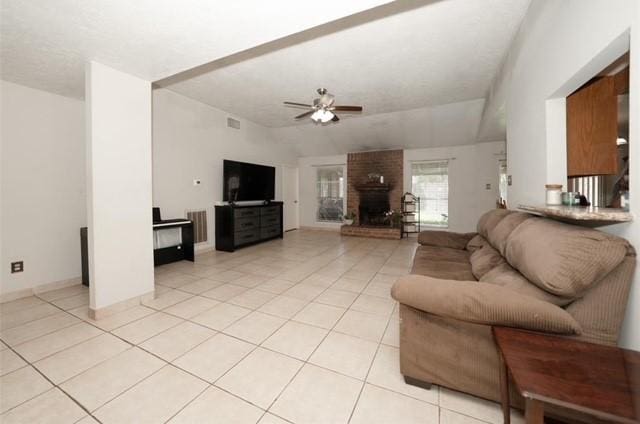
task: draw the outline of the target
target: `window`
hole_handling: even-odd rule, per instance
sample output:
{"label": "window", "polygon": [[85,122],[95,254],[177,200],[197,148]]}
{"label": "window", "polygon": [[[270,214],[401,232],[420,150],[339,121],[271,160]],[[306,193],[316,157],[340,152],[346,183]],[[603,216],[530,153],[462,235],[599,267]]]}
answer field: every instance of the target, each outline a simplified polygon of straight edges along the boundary
{"label": "window", "polygon": [[324,222],[341,222],[344,214],[344,193],[345,189],[343,173],[343,166],[324,166],[317,168],[317,220]]}
{"label": "window", "polygon": [[425,161],[423,162],[415,162],[411,164],[412,178],[412,193],[420,198],[420,224],[441,227],[448,227],[448,161]]}
{"label": "window", "polygon": [[500,201],[506,203],[507,199],[507,188],[508,184],[507,167],[507,162],[505,159],[501,159],[498,161],[499,173],[499,191]]}

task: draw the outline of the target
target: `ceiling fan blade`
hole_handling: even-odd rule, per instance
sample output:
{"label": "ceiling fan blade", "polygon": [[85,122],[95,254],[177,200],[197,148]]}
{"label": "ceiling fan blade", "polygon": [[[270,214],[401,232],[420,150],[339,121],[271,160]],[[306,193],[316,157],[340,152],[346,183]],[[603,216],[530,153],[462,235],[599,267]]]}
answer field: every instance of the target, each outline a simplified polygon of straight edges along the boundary
{"label": "ceiling fan blade", "polygon": [[286,105],[292,106],[305,107],[309,108],[313,107],[311,105],[294,102],[290,102],[286,101],[283,103]]}
{"label": "ceiling fan blade", "polygon": [[334,116],[332,119],[333,122],[338,122],[340,119],[335,113]]}
{"label": "ceiling fan blade", "polygon": [[363,108],[362,106],[335,106],[331,109],[334,110],[338,111],[355,112],[360,112],[364,109]]}
{"label": "ceiling fan blade", "polygon": [[295,117],[294,119],[300,119],[308,116],[314,113],[316,111],[314,110],[310,110]]}

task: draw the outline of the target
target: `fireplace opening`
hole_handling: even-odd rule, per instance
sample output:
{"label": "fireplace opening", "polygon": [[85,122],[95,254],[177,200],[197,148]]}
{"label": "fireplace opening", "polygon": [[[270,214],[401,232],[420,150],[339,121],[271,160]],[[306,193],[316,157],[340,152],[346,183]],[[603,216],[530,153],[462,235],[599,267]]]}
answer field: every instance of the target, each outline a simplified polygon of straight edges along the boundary
{"label": "fireplace opening", "polygon": [[362,191],[358,194],[360,195],[359,210],[359,221],[360,225],[375,226],[389,226],[389,218],[384,214],[390,210],[389,193],[385,191]]}

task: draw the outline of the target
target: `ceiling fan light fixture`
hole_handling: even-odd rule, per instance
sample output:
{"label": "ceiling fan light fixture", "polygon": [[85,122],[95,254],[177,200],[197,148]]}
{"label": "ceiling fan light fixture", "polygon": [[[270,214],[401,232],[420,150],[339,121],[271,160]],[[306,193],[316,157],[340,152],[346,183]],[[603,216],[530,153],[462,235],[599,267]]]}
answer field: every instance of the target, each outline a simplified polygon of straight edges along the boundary
{"label": "ceiling fan light fixture", "polygon": [[343,113],[341,112],[349,113],[362,112],[363,106],[334,105],[335,98],[332,94],[328,93],[326,89],[321,88],[316,91],[320,96],[319,98],[315,98],[311,104],[285,101],[284,104],[290,106],[302,107],[307,108],[307,111],[294,117],[295,120],[299,120],[305,118],[310,117],[315,124],[321,123],[323,124],[331,122],[337,123],[341,120],[334,112]]}
{"label": "ceiling fan light fixture", "polygon": [[311,115],[311,118],[314,122],[319,123],[325,123],[329,122],[333,119],[334,115],[332,112],[322,108],[317,110]]}

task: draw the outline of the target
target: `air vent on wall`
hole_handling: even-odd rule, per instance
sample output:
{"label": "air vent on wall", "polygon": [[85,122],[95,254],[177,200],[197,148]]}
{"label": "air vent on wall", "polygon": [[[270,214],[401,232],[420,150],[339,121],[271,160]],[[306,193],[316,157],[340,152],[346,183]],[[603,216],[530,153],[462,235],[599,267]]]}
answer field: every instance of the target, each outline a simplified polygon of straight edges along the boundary
{"label": "air vent on wall", "polygon": [[229,117],[227,119],[227,126],[231,128],[238,129],[240,129],[240,121]]}

